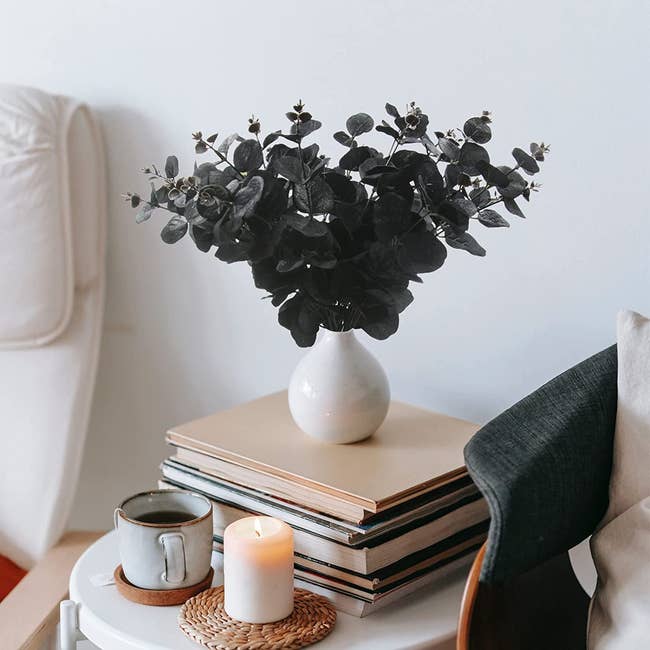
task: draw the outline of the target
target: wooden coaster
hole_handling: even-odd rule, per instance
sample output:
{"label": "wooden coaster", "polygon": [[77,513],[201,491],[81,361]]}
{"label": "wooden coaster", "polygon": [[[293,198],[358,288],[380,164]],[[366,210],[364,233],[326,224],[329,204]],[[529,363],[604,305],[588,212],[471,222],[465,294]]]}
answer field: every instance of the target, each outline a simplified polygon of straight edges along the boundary
{"label": "wooden coaster", "polygon": [[128,581],[124,574],[121,563],[114,571],[114,579],[119,593],[128,600],[141,604],[151,606],[169,606],[182,604],[190,598],[205,590],[211,586],[214,573],[212,566],[206,577],[198,584],[187,587],[177,589],[161,590],[145,589],[137,587]]}
{"label": "wooden coaster", "polygon": [[214,650],[295,650],[318,642],[330,633],[335,625],[336,613],[332,604],[325,598],[303,589],[294,589],[294,610],[290,616],[280,621],[264,624],[253,624],[241,622],[231,618],[225,611],[223,585],[208,590],[188,600],[181,608],[178,619],[181,630],[192,640]]}

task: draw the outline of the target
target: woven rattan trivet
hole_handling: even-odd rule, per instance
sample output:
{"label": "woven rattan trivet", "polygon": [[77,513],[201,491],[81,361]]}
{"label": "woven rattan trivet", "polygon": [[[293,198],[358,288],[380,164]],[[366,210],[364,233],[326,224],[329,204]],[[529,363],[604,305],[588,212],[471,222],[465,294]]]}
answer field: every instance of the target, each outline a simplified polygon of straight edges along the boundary
{"label": "woven rattan trivet", "polygon": [[222,586],[209,589],[189,599],[181,608],[178,619],[180,628],[189,638],[202,645],[215,650],[294,650],[316,643],[329,634],[335,625],[336,613],[331,603],[325,598],[302,589],[294,589],[294,610],[290,616],[278,622],[263,624],[250,624],[234,620],[224,611],[224,592]]}

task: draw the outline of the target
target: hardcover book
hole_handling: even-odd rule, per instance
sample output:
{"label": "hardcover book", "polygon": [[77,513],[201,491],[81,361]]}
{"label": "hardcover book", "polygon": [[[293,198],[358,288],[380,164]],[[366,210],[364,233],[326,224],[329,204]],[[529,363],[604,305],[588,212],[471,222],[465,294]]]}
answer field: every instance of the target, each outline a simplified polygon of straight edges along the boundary
{"label": "hardcover book", "polygon": [[399,402],[392,402],[385,422],[371,438],[353,445],[327,445],[305,435],[293,422],[288,407],[286,390],[170,429],[167,435],[168,442],[177,447],[177,459],[204,472],[298,503],[314,503],[314,508],[353,522],[362,522],[374,515],[431,491],[465,474],[462,449],[478,428],[472,423]]}

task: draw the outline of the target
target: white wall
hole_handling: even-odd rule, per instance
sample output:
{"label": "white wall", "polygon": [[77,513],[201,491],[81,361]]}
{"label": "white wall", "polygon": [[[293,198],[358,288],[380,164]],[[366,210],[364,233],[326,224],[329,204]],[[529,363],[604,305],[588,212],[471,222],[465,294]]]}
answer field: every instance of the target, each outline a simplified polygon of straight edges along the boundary
{"label": "white wall", "polygon": [[362,0],[217,2],[212,0],[175,2],[140,0],[41,2],[25,0],[3,8],[0,66],[1,80],[32,85],[82,98],[95,108],[101,119],[108,150],[110,179],[109,278],[105,332],[90,432],[73,525],[108,526],[113,505],[126,494],[152,486],[165,451],[162,432],[170,425],[283,387],[301,352],[276,321],[276,312],[253,286],[246,265],[227,266],[195,250],[189,239],[172,248],[160,242],[155,220],[136,227],[131,210],[120,200],[120,192],[147,188],[137,169],[175,152],[190,166],[193,158],[190,131],[243,131],[252,111],[269,130],[285,126],[283,114],[299,96],[325,125],[319,134],[333,155],[342,151],[330,137],[353,112],[366,111],[381,119],[385,100],[400,105],[413,98],[426,110],[436,128],[446,129],[487,107],[494,115],[493,157],[508,162],[510,148],[544,138],[553,148],[542,175],[543,190],[530,205],[525,223],[513,217],[511,230],[476,230],[489,255],[482,259],[452,250],[445,266],[414,289],[416,300],[403,316],[399,333],[384,343],[369,342],[390,375],[395,397],[483,422],[560,371],[613,341],[615,310],[625,306],[650,313],[648,181],[648,1],[634,1],[456,2]]}

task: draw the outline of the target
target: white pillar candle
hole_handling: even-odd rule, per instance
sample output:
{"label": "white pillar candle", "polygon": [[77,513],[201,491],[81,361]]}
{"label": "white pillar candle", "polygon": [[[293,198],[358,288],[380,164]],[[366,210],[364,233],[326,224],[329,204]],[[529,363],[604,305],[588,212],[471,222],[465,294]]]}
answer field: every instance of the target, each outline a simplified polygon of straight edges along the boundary
{"label": "white pillar candle", "polygon": [[284,522],[273,517],[245,517],[229,525],[224,532],[224,605],[226,613],[236,620],[249,623],[268,623],[280,620],[290,615],[293,610],[293,572],[294,556],[292,529]]}

